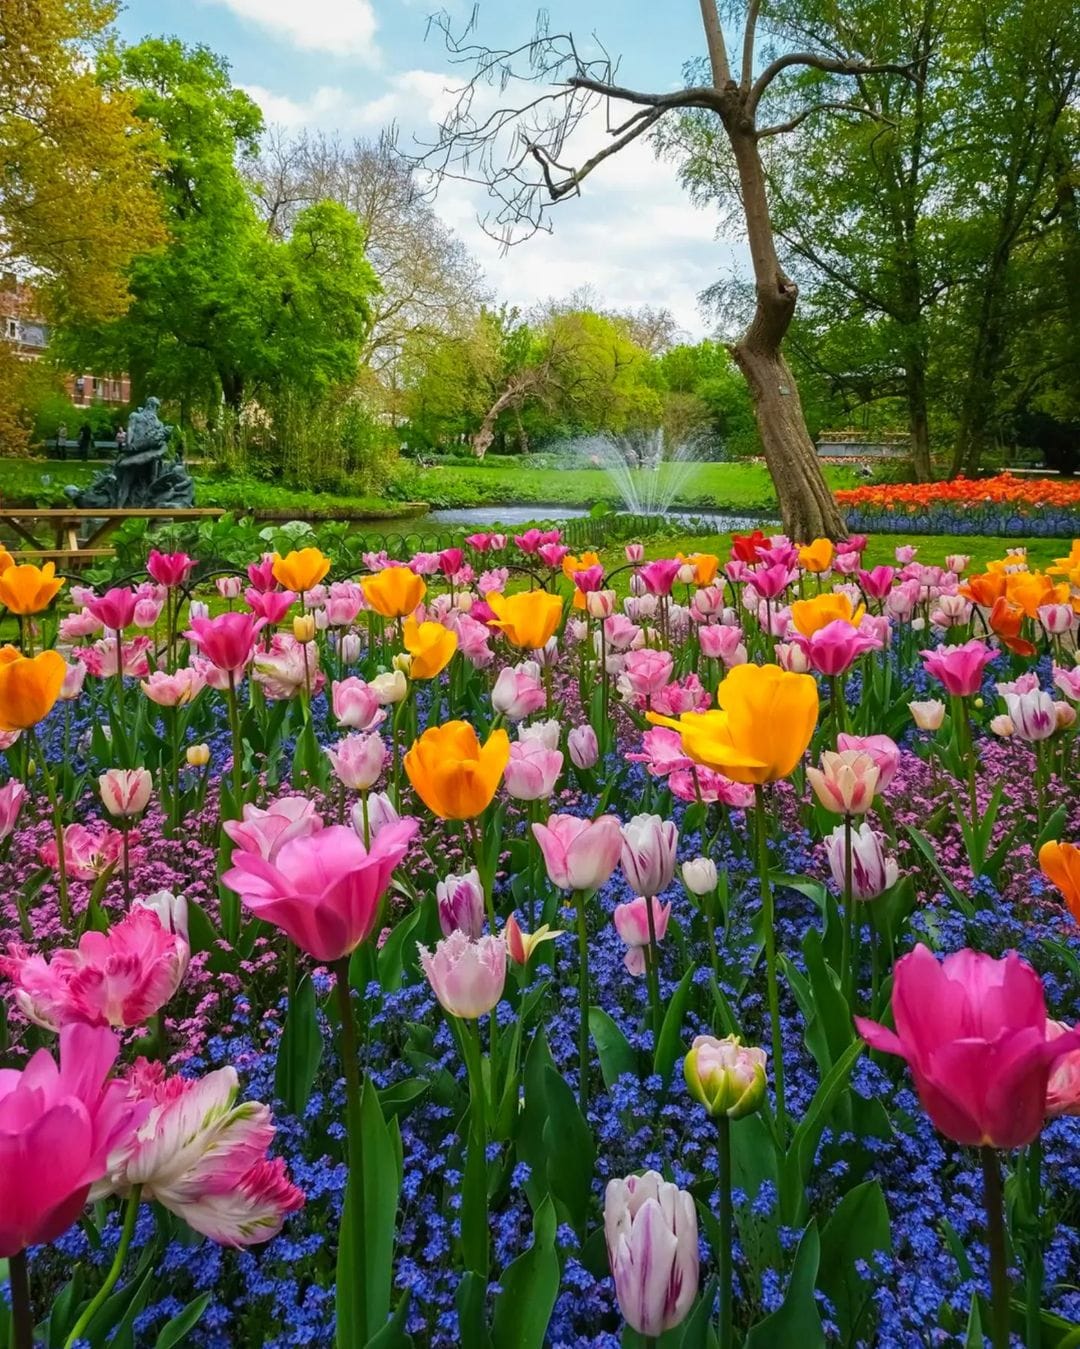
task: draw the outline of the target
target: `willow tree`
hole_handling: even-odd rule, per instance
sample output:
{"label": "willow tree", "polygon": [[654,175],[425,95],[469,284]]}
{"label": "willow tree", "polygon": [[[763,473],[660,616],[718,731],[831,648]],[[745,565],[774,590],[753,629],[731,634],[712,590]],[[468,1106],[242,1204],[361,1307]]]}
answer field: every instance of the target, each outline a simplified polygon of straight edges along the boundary
{"label": "willow tree", "polygon": [[[454,60],[471,71],[456,101],[418,162],[442,176],[485,183],[498,204],[484,226],[510,244],[548,226],[547,209],[578,194],[584,180],[606,161],[655,129],[665,116],[696,109],[716,116],[734,165],[738,199],[753,268],[756,305],[747,328],[730,350],[749,387],[765,458],[776,488],[785,529],[796,539],[842,534],[843,524],[820,468],[805,422],[797,386],[781,349],[796,307],[798,289],[778,259],[761,151],[762,142],[781,137],[811,115],[827,115],[838,101],[809,98],[793,108],[791,75],[811,70],[852,77],[854,99],[858,98],[857,77],[876,71],[907,75],[907,68],[877,59],[876,54],[799,49],[797,29],[774,26],[766,37],[777,49],[766,61],[757,59],[762,32],[770,24],[769,0],[745,0],[737,66],[732,60],[715,0],[700,0],[705,54],[702,80],[669,91],[653,92],[625,86],[618,79],[618,64],[607,55],[584,56],[572,33],[549,33],[542,20],[531,40],[519,46],[497,50],[472,40],[473,19],[462,34],[455,34],[445,13],[434,20]],[[599,107],[605,110],[607,142],[590,156],[571,164],[568,142]],[[843,101],[840,107],[860,112],[860,103]],[[498,91],[498,106],[491,108],[491,87]]]}

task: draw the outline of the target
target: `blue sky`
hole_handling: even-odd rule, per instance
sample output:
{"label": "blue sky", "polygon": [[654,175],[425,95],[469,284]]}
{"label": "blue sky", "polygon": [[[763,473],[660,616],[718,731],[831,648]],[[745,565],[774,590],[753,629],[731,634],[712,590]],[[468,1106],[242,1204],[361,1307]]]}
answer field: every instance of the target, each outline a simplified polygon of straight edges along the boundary
{"label": "blue sky", "polygon": [[[230,60],[234,80],[260,102],[269,123],[293,131],[308,128],[351,137],[374,137],[387,122],[397,122],[403,142],[426,133],[446,105],[456,78],[438,33],[425,39],[429,0],[128,0],[117,24],[122,37],[131,42],[150,34],[168,34],[210,46]],[[650,150],[640,143],[610,160],[588,181],[581,199],[563,204],[553,216],[554,234],[535,238],[503,254],[475,223],[488,204],[482,187],[454,183],[443,187],[435,207],[476,255],[498,296],[524,306],[589,285],[602,305],[621,308],[642,304],[667,305],[690,335],[701,335],[707,329],[696,303],[696,293],[733,268],[741,250],[715,238],[715,215],[692,208],[669,165],[656,162]],[[551,30],[573,29],[581,50],[589,50],[595,33],[613,56],[621,56],[620,81],[643,88],[664,89],[678,84],[682,63],[702,50],[699,11],[696,0],[580,0],[576,5],[560,0],[548,5]],[[507,46],[527,39],[535,25],[535,6],[515,0],[481,0],[476,31],[479,40]],[[571,144],[577,158],[603,144],[603,113]],[[451,5],[464,19],[471,11],[471,2]]]}

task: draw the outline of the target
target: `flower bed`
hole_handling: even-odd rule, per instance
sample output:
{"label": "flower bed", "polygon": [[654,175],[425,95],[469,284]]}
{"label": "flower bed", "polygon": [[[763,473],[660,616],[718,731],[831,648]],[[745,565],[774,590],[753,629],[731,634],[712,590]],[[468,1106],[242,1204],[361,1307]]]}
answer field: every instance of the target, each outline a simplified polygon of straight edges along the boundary
{"label": "flower bed", "polygon": [[513,540],[485,534],[406,560],[371,554],[355,578],[310,548],[193,584],[195,559],[151,553],[144,583],[97,593],[33,568],[0,568],[0,600],[19,617],[23,648],[0,651],[3,1067],[0,1071],[0,1245],[12,1314],[0,1343],[26,1345],[599,1345],[955,1345],[1066,1344],[1078,1333],[1080,1021],[1080,802],[1076,797],[1080,544],[1042,574],[1015,553],[970,576],[963,556],[864,568],[865,538],[798,548],[779,538],[737,536],[729,559],[702,554],[647,562],[635,543],[617,569],[536,529]]}
{"label": "flower bed", "polygon": [[845,510],[849,529],[877,533],[987,534],[1014,537],[1073,538],[1080,530],[1080,479],[1019,477],[1004,472],[992,478],[973,480],[962,478],[930,483],[868,486],[836,491],[837,500]]}

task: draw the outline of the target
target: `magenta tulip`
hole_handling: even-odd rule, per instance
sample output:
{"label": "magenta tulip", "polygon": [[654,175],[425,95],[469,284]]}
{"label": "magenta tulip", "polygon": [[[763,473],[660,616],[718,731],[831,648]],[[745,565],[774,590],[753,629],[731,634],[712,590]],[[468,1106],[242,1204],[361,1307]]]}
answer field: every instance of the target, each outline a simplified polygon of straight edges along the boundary
{"label": "magenta tulip", "polygon": [[453,931],[462,930],[473,941],[482,935],[485,916],[485,905],[484,894],[478,871],[474,868],[462,875],[449,875],[436,884],[436,898],[440,927],[444,936],[449,936]]}
{"label": "magenta tulip", "polygon": [[130,588],[116,587],[110,589],[102,596],[96,596],[89,599],[86,606],[92,615],[107,629],[114,632],[127,627],[133,622],[138,595]]}
{"label": "magenta tulip", "polygon": [[174,588],[184,584],[195,565],[195,559],[183,552],[164,554],[152,548],[147,559],[147,572],[156,582],[169,588]]}
{"label": "magenta tulip", "polygon": [[20,780],[13,778],[0,787],[0,842],[10,836],[16,826],[28,790]]}
{"label": "magenta tulip", "polygon": [[978,693],[986,666],[994,659],[995,653],[986,643],[977,639],[972,639],[962,645],[942,646],[935,649],[921,651],[926,672],[939,682],[954,696],[970,696]]}
{"label": "magenta tulip", "polygon": [[857,659],[868,651],[881,649],[882,645],[880,638],[863,631],[844,619],[836,619],[816,631],[809,638],[798,632],[792,635],[791,642],[803,650],[814,669],[827,676],[836,676],[846,672]]}
{"label": "magenta tulip", "polygon": [[265,625],[265,619],[254,619],[250,614],[232,612],[220,614],[215,618],[197,618],[192,620],[190,630],[184,635],[198,646],[203,656],[219,669],[234,674],[242,671],[250,660],[258,633]]}

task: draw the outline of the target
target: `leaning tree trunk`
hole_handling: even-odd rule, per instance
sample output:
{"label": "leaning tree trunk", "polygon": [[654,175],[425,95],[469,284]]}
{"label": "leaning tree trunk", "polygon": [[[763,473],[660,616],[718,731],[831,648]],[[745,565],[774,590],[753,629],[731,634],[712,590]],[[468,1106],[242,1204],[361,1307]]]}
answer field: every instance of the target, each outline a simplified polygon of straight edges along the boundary
{"label": "leaning tree trunk", "polygon": [[748,384],[765,459],[776,490],[785,534],[800,543],[819,537],[842,538],[846,527],[827,483],[806,425],[798,388],[780,348],[794,314],[798,288],[782,269],[776,252],[756,134],[752,126],[726,126],[738,169],[755,278],[757,301],[754,316],[744,336],[729,349]]}

